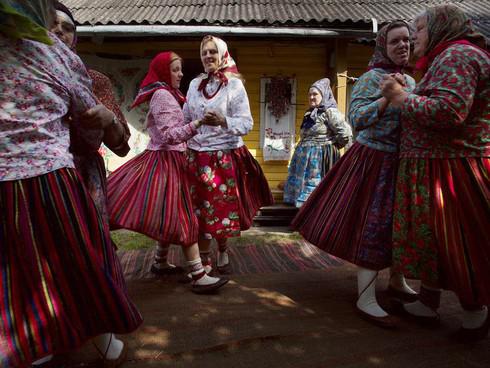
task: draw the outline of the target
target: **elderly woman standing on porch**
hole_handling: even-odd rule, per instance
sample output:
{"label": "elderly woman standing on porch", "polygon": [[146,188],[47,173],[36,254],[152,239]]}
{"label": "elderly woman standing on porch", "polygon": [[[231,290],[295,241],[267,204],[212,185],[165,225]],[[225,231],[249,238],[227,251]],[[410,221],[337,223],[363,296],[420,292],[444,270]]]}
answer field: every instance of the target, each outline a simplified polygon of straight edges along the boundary
{"label": "elderly woman standing on porch", "polygon": [[352,130],[339,110],[331,89],[329,78],[323,78],[312,84],[308,92],[310,108],[305,113],[301,127],[301,138],[295,149],[288,171],[288,175],[284,189],[284,202],[300,207],[307,200],[309,196],[340,157],[339,149],[347,145],[352,138]]}
{"label": "elderly woman standing on porch", "polygon": [[[369,71],[363,74],[354,86],[350,108],[350,120],[359,133],[354,144],[329,172],[301,209],[293,221],[293,225],[308,241],[329,253],[353,263],[358,266],[358,299],[356,305],[358,313],[367,320],[382,327],[391,328],[396,326],[396,319],[385,312],[376,301],[375,287],[378,271],[391,266],[392,260],[392,216],[395,180],[398,161],[398,147],[400,127],[400,110],[391,105],[381,94],[379,84],[383,76],[395,72],[402,73],[409,61],[410,43],[409,25],[402,21],[394,21],[381,29],[377,36],[375,52],[369,64]],[[415,294],[406,284],[404,278],[399,274],[391,274],[389,290],[393,296],[414,300]],[[404,88],[410,91],[416,86],[413,78],[403,74]]]}
{"label": "elderly woman standing on porch", "polygon": [[485,49],[485,38],[475,32],[468,17],[454,5],[442,5],[428,9],[415,19],[414,52],[419,59],[417,65],[425,74],[413,92],[409,93],[392,77],[383,82],[383,95],[402,111],[403,125],[400,154],[401,158],[396,188],[396,199],[394,213],[394,267],[409,277],[422,279],[419,301],[402,306],[405,312],[426,323],[439,321],[438,309],[440,298],[440,288],[453,290],[459,298],[464,311],[463,321],[459,336],[464,340],[478,340],[486,337],[490,326],[488,307],[490,303],[490,55]]}
{"label": "elderly woman standing on porch", "polygon": [[218,245],[217,269],[222,273],[230,273],[227,245],[227,238],[239,236],[241,231],[249,228],[258,209],[273,202],[272,195],[261,168],[245,146],[242,137],[252,129],[253,121],[251,114],[248,97],[236,65],[228,50],[227,44],[221,39],[213,36],[204,36],[200,46],[200,55],[205,72],[190,82],[184,113],[186,122],[200,120],[204,123],[198,129],[198,134],[188,141],[188,156],[192,185],[191,189],[199,223],[201,258],[208,272],[211,270],[210,249],[211,240],[216,238]]}

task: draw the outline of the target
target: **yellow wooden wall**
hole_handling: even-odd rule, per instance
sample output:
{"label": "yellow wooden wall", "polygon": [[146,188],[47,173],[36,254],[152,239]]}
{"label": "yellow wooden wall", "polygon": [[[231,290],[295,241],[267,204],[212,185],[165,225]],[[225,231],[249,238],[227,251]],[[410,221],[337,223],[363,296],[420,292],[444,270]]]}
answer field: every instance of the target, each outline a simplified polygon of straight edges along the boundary
{"label": "yellow wooden wall", "polygon": [[[295,77],[297,82],[296,119],[297,133],[301,123],[303,114],[307,106],[307,92],[311,84],[315,81],[326,76],[331,79],[334,92],[338,100],[340,110],[345,112],[347,83],[345,79],[336,80],[336,74],[362,74],[371,54],[370,48],[349,44],[347,40],[305,40],[301,39],[281,40],[250,40],[236,39],[227,41],[233,56],[237,61],[240,72],[244,75],[254,121],[254,128],[244,139],[247,146],[260,163],[269,182],[271,189],[275,189],[280,182],[284,181],[287,175],[287,161],[263,161],[260,145],[260,78],[277,75]],[[184,58],[196,58],[199,53],[199,40],[176,42],[143,41],[135,42],[105,42],[101,44],[97,44],[87,41],[79,43],[78,50],[80,54],[101,52],[114,55],[130,55],[135,57],[150,56],[161,50],[173,50]]]}

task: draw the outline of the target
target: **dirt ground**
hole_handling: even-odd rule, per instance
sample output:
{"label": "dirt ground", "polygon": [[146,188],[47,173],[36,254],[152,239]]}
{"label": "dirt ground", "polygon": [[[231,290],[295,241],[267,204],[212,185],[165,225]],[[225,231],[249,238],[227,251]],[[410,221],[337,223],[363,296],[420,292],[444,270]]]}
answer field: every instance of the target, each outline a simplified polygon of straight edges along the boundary
{"label": "dirt ground", "polygon": [[[335,368],[386,367],[434,368],[441,367],[490,367],[490,338],[473,345],[465,345],[455,342],[450,336],[459,328],[460,309],[455,297],[450,293],[443,293],[441,313],[442,324],[437,330],[416,325],[402,320],[398,330],[385,330],[372,325],[359,318],[354,309],[356,296],[355,269],[348,265],[326,269],[301,272],[258,274],[231,276],[231,281],[218,294],[199,296],[191,293],[188,285],[180,284],[174,279],[133,280],[128,282],[129,292],[145,319],[144,325],[131,335],[121,337],[129,346],[128,359],[123,368],[164,367],[228,368],[249,367],[315,367]],[[70,358],[76,366],[94,366],[79,363],[93,360],[96,354],[90,345]],[[382,274],[382,280],[377,284],[381,303],[388,303],[383,294],[388,275]]]}

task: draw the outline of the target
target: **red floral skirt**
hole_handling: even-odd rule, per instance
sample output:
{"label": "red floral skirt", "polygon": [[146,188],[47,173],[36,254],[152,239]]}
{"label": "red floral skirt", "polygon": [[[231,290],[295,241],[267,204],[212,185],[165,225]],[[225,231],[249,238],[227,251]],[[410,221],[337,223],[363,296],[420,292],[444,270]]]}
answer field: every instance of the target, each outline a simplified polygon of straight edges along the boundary
{"label": "red floral skirt", "polygon": [[472,305],[490,304],[490,158],[425,159],[403,158],[400,163],[396,189],[396,195],[394,211],[393,254],[394,267],[408,277],[430,281],[456,293],[464,304]]}
{"label": "red floral skirt", "polygon": [[202,238],[209,239],[215,238],[219,239],[239,236],[241,230],[246,230],[251,226],[253,218],[259,208],[273,203],[272,195],[260,166],[244,145],[238,149],[211,151],[188,151],[189,172],[191,179],[191,193],[196,214],[199,220],[199,231]]}

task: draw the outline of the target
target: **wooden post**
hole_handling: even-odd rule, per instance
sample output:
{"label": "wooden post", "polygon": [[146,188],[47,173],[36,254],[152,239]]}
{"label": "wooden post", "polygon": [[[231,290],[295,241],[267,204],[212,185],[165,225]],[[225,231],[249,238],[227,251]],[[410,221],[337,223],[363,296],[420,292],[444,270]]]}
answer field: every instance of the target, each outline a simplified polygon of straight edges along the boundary
{"label": "wooden post", "polygon": [[338,106],[340,111],[346,114],[347,100],[347,76],[348,70],[347,49],[348,39],[336,39],[335,50],[335,59],[336,85],[336,97]]}

